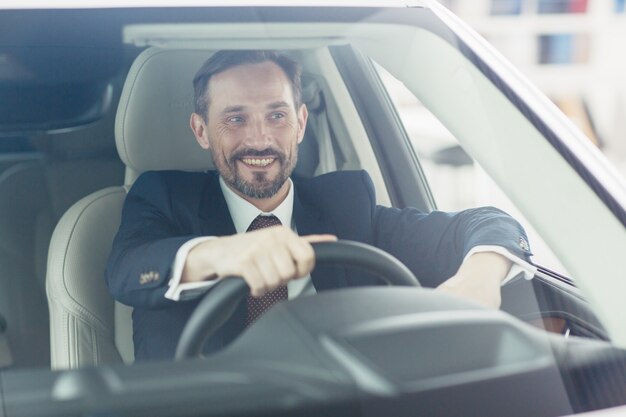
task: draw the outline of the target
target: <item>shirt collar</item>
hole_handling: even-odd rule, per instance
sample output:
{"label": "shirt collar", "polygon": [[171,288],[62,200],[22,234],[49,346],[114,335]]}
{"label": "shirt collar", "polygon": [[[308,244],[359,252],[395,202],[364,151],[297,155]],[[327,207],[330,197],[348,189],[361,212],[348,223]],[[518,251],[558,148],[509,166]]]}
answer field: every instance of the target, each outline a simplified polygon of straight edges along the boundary
{"label": "shirt collar", "polygon": [[290,185],[288,193],[286,197],[277,208],[272,211],[267,213],[260,210],[252,204],[231,190],[220,176],[219,179],[220,186],[226,202],[237,233],[245,233],[253,220],[259,215],[274,215],[280,220],[282,224],[288,227],[292,227],[292,220],[294,196],[294,185],[290,178],[287,179]]}

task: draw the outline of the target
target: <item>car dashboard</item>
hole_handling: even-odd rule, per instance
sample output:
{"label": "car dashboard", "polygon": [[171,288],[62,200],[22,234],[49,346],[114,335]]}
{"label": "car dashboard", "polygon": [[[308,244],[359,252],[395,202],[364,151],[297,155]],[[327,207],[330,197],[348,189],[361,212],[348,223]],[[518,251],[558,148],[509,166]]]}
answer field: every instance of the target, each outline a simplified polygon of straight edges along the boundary
{"label": "car dashboard", "polygon": [[555,416],[620,404],[626,391],[625,353],[602,341],[554,335],[535,328],[503,312],[483,308],[466,301],[423,288],[370,287],[331,291],[290,301],[275,307],[222,351],[207,357],[173,362],[149,362],[126,366],[112,366],[66,371],[13,371],[2,375],[2,410],[6,416],[39,415],[178,415],[342,415],[454,415],[459,414],[523,416]]}

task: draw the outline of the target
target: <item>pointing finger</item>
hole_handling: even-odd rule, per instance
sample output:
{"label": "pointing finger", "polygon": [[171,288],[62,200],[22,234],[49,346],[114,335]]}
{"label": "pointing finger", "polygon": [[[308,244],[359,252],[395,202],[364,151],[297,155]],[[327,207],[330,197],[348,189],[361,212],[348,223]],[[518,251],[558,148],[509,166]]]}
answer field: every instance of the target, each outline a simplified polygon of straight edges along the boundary
{"label": "pointing finger", "polygon": [[338,240],[337,236],[329,234],[318,234],[314,235],[310,235],[302,236],[302,240],[303,239],[310,243],[332,242]]}

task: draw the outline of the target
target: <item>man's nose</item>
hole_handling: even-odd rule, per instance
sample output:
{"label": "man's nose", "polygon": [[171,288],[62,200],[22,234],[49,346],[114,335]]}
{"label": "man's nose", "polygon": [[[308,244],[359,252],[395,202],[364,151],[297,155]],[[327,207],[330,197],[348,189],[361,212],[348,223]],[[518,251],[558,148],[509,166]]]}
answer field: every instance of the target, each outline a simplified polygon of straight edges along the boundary
{"label": "man's nose", "polygon": [[246,145],[253,148],[258,149],[266,149],[270,145],[272,141],[269,129],[264,118],[255,118],[249,125],[246,134]]}

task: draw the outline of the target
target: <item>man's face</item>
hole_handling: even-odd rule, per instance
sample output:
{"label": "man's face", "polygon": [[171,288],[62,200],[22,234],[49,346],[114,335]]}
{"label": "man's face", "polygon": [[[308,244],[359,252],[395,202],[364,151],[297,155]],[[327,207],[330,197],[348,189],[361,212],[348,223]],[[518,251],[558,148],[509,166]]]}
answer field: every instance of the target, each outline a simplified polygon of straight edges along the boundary
{"label": "man's face", "polygon": [[256,199],[265,199],[274,196],[281,188],[293,170],[297,160],[297,146],[303,138],[307,115],[305,106],[295,107],[291,83],[280,67],[269,60],[263,63],[240,65],[214,75],[209,81],[208,89],[209,99],[209,107],[206,124],[193,115],[191,124],[197,139],[201,146],[212,151],[212,157],[216,168],[227,184],[241,195]]}

